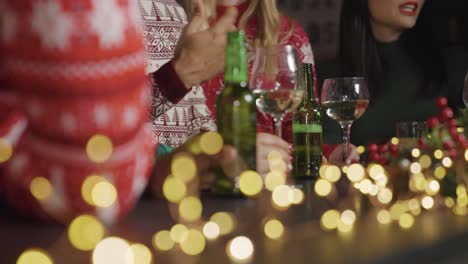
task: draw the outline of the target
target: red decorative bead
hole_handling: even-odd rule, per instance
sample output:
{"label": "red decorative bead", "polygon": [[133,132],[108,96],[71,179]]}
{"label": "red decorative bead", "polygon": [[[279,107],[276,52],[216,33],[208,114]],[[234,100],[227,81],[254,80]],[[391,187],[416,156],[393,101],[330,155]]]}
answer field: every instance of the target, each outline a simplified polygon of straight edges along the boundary
{"label": "red decorative bead", "polygon": [[370,156],[370,159],[373,161],[378,161],[380,160],[380,156],[377,152],[373,152]]}
{"label": "red decorative bead", "polygon": [[451,141],[447,141],[443,143],[443,148],[447,150],[450,150],[454,148],[454,143]]}
{"label": "red decorative bead", "polygon": [[382,154],[385,153],[389,151],[389,148],[387,144],[383,144],[385,145],[381,145],[379,148],[379,152]]}
{"label": "red decorative bead", "polygon": [[429,128],[433,128],[438,125],[439,121],[437,117],[432,117],[427,120],[427,125],[428,123]]}
{"label": "red decorative bead", "polygon": [[450,107],[446,107],[442,110],[441,115],[446,121],[449,120],[453,118],[454,114],[451,108]]}
{"label": "red decorative bead", "polygon": [[457,157],[457,153],[458,154],[456,149],[450,149],[448,152],[448,154],[451,159],[455,159]]}
{"label": "red decorative bead", "polygon": [[398,145],[390,144],[389,149],[390,152],[392,156],[398,156],[399,152],[399,147]]}
{"label": "red decorative bead", "polygon": [[456,127],[455,128],[458,126],[458,123],[456,119],[452,119],[447,122],[447,123],[450,128]]}
{"label": "red decorative bead", "polygon": [[455,139],[458,143],[463,144],[466,140],[465,136],[462,134],[458,134]]}
{"label": "red decorative bead", "polygon": [[377,144],[369,144],[368,147],[368,151],[372,153],[376,152],[378,151],[378,147]]}
{"label": "red decorative bead", "polygon": [[442,109],[447,106],[448,102],[446,98],[444,97],[440,96],[436,98],[436,103],[439,108]]}
{"label": "red decorative bead", "polygon": [[453,139],[456,139],[459,134],[456,127],[450,127],[448,130],[448,131],[450,135]]}

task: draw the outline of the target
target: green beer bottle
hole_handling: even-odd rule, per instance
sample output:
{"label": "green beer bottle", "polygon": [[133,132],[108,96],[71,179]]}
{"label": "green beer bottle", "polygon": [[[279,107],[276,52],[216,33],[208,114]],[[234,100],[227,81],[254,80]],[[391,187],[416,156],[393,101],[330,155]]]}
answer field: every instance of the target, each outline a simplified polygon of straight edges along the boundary
{"label": "green beer bottle", "polygon": [[305,91],[303,101],[296,112],[293,115],[293,130],[294,152],[294,165],[293,176],[298,179],[316,179],[319,175],[319,171],[321,163],[322,153],[322,111],[314,92],[313,68],[313,64],[303,64],[303,68],[305,81]]}
{"label": "green beer bottle", "polygon": [[233,146],[237,151],[238,157],[234,163],[230,165],[228,171],[218,168],[216,172],[216,181],[214,189],[214,193],[219,195],[234,196],[241,195],[237,181],[238,177],[244,170],[256,170],[256,120],[257,114],[254,95],[247,86],[248,81],[247,52],[245,41],[245,34],[242,30],[228,33],[228,42],[225,53],[224,87],[217,96],[216,109],[216,120],[218,131],[223,138],[225,144]]}

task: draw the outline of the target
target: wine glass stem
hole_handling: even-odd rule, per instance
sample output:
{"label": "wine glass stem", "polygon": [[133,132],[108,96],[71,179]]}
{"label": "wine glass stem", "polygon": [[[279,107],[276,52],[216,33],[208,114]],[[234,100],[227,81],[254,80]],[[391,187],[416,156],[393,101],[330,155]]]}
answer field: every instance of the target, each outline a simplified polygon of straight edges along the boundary
{"label": "wine glass stem", "polygon": [[346,161],[349,155],[350,137],[351,125],[353,124],[350,122],[345,122],[347,123],[342,123],[340,124],[342,129],[343,141],[344,146],[343,155],[343,161],[347,162]]}
{"label": "wine glass stem", "polygon": [[275,129],[275,133],[278,137],[282,138],[282,117],[275,117],[273,118]]}

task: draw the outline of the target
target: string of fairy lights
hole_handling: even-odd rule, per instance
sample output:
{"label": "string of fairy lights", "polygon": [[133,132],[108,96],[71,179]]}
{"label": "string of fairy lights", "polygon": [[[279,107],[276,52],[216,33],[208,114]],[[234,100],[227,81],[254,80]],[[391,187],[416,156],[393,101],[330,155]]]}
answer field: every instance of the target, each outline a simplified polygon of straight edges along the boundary
{"label": "string of fairy lights", "polygon": [[[160,230],[152,236],[152,245],[131,242],[119,237],[107,236],[106,226],[94,216],[85,214],[78,216],[69,223],[67,235],[70,244],[78,250],[91,253],[93,264],[111,263],[140,264],[153,263],[154,257],[151,248],[161,252],[165,252],[177,249],[190,256],[200,255],[207,247],[207,242],[217,240],[221,237],[230,238],[226,244],[226,253],[233,262],[242,262],[251,259],[255,250],[255,243],[247,236],[236,236],[238,226],[236,216],[228,212],[217,212],[203,220],[203,203],[190,186],[196,179],[198,170],[194,155],[205,154],[212,155],[221,152],[223,145],[222,137],[214,132],[207,132],[191,141],[185,150],[175,155],[171,164],[171,173],[164,181],[162,191],[169,204],[176,207],[174,219],[177,223],[167,230]],[[400,159],[392,166],[386,166],[376,163],[371,163],[366,166],[359,164],[341,167],[328,164],[321,166],[319,179],[314,183],[313,190],[315,196],[331,201],[335,201],[340,198],[338,185],[344,180],[348,182],[351,196],[365,197],[373,207],[376,219],[383,226],[394,222],[404,229],[409,229],[414,225],[416,217],[424,211],[442,207],[450,209],[454,214],[464,216],[468,214],[468,198],[466,177],[464,172],[468,161],[468,150],[464,149],[464,158],[454,160],[443,151],[439,149],[429,151],[413,148],[410,156]],[[273,151],[269,155],[270,172],[263,178],[255,171],[245,171],[239,177],[239,188],[246,197],[256,197],[265,192],[270,192],[272,206],[278,210],[284,211],[290,207],[304,202],[305,196],[303,190],[287,184],[286,165],[279,152]],[[86,203],[97,208],[108,208],[116,202],[119,194],[114,185],[101,175],[93,174],[86,178],[81,187],[81,196]],[[326,232],[335,230],[341,233],[351,232],[361,215],[359,208],[350,207],[339,210],[332,208],[321,215],[320,226]],[[86,151],[90,160],[97,163],[103,163],[111,158],[113,150],[112,142],[106,135],[95,135],[87,142]],[[31,180],[30,187],[31,194],[42,204],[53,198],[54,189],[48,178],[36,177]],[[50,264],[55,263],[52,258],[44,249],[26,249],[18,258],[17,264]],[[262,230],[267,239],[280,240],[287,231],[281,220],[266,215]],[[461,171],[453,194],[447,195],[441,192],[445,180],[450,171]],[[13,156],[13,149],[6,139],[0,139],[0,163],[6,162]],[[408,191],[402,194],[396,187],[396,172],[407,176]],[[399,146],[399,140],[395,138],[390,141],[392,145]],[[359,146],[358,151],[362,154],[366,149]]]}

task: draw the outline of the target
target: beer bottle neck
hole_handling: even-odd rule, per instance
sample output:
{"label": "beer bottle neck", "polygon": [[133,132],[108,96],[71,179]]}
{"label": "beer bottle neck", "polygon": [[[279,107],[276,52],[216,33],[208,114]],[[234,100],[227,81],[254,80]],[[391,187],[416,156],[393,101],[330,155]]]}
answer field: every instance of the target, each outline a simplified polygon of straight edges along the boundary
{"label": "beer bottle neck", "polygon": [[315,85],[313,77],[313,65],[311,64],[303,64],[303,68],[305,81],[304,100],[304,103],[309,102],[317,102],[315,95],[315,89],[314,85]]}
{"label": "beer bottle neck", "polygon": [[241,31],[236,32],[230,32],[228,35],[228,44],[225,50],[225,62],[224,79],[225,83],[240,84],[244,84],[245,87],[248,80],[247,57],[247,49],[245,43],[245,34]]}

